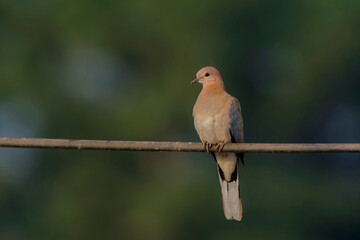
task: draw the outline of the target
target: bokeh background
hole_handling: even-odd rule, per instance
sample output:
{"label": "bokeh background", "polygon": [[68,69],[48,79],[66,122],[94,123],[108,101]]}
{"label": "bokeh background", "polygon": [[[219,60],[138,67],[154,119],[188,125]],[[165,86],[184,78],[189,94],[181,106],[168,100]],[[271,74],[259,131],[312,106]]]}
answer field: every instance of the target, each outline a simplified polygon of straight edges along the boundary
{"label": "bokeh background", "polygon": [[[27,137],[126,140],[199,141],[193,126],[192,108],[202,86],[189,84],[201,66],[216,66],[222,73],[228,92],[238,98],[242,105],[246,142],[293,143],[338,142],[343,143],[360,142],[360,1],[307,0],[301,1],[211,1],[75,0],[53,1],[37,0],[0,0],[0,137]],[[0,239],[268,239],[360,239],[360,154],[246,154],[246,167],[240,170],[244,217],[240,223],[226,221],[223,215],[220,190],[215,164],[211,157],[203,153],[165,153],[52,150],[0,149]]]}

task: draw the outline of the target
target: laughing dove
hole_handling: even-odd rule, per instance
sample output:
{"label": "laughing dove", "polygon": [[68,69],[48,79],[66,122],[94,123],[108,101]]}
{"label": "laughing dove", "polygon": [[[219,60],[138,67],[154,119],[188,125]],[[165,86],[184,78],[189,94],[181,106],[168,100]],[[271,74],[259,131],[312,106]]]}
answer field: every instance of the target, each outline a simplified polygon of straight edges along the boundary
{"label": "laughing dove", "polygon": [[240,221],[242,217],[242,207],[239,189],[239,179],[238,175],[239,159],[244,163],[244,153],[225,153],[221,151],[225,143],[243,143],[243,120],[241,114],[240,102],[226,92],[222,78],[218,70],[213,67],[205,67],[198,71],[196,75],[197,78],[190,83],[200,82],[204,87],[200,93],[193,109],[194,125],[199,136],[204,145],[204,147],[209,153],[209,149],[213,144],[217,145],[218,152],[211,152],[217,163],[219,179],[222,193],[223,207],[225,217],[229,220],[236,220]]}

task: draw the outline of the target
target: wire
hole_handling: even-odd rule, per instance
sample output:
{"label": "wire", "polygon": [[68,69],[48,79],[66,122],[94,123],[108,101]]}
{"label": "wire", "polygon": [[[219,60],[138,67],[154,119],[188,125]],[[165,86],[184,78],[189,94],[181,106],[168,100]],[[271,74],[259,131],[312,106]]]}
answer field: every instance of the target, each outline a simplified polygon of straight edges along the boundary
{"label": "wire", "polygon": [[[105,150],[128,151],[156,151],[179,152],[204,152],[203,144],[198,142],[162,142],[140,141],[119,141],[97,140],[82,140],[60,139],[25,138],[0,138],[0,147],[21,148],[34,148],[57,149],[91,150]],[[253,143],[227,143],[221,152],[233,152],[256,153],[333,153],[340,152],[345,153],[356,152],[360,152],[360,143],[347,143],[343,144],[335,143],[328,144],[320,143],[313,144],[293,143],[289,144]],[[209,151],[216,152],[216,146],[212,146]]]}

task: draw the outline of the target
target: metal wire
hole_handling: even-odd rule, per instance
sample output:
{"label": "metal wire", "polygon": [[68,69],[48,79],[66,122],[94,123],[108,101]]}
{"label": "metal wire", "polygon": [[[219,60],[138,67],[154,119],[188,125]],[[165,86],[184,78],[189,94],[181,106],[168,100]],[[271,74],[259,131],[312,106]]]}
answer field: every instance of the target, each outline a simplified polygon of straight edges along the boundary
{"label": "metal wire", "polygon": [[[35,148],[58,149],[91,150],[105,150],[128,151],[156,151],[179,152],[201,152],[205,151],[202,143],[196,142],[162,142],[140,141],[118,141],[96,140],[82,140],[60,139],[23,138],[0,138],[0,147],[21,148]],[[341,153],[360,152],[360,143],[347,143],[343,144],[337,143],[326,144],[322,143],[311,144],[295,143],[288,144],[268,143],[227,143],[221,152],[233,152],[256,153],[337,153],[335,152]],[[209,150],[213,152],[216,151],[216,146],[212,146]]]}

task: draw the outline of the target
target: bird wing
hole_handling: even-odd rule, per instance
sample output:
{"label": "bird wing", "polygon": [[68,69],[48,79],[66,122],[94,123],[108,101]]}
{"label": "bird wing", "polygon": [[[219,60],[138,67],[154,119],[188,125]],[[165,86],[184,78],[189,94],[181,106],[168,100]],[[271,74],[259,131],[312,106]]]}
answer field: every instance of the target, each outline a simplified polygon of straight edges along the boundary
{"label": "bird wing", "polygon": [[[241,113],[241,107],[239,101],[235,98],[233,96],[231,105],[229,115],[230,113],[230,126],[229,130],[231,137],[232,142],[235,143],[243,143],[244,141],[243,126],[243,121]],[[244,153],[237,153],[237,156],[242,162],[244,166]]]}

